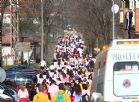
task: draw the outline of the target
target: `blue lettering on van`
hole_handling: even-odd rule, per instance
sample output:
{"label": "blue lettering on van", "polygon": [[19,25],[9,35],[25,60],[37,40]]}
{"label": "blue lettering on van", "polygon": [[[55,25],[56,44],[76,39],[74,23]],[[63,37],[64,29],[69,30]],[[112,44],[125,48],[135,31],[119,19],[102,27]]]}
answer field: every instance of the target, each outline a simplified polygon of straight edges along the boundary
{"label": "blue lettering on van", "polygon": [[132,61],[133,60],[134,61],[139,60],[139,53],[115,53],[117,54],[112,54],[112,57],[113,61]]}

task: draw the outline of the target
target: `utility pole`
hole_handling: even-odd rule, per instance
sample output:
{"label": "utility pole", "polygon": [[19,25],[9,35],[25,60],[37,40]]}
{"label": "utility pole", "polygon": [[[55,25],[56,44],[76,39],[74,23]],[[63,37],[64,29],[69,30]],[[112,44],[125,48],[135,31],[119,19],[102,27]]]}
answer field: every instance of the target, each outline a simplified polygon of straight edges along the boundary
{"label": "utility pole", "polygon": [[112,0],[112,22],[113,22],[112,26],[113,24],[112,28],[113,36],[113,40],[116,38],[115,33],[115,14],[118,13],[119,9],[119,6],[116,4],[115,4],[114,0]]}
{"label": "utility pole", "polygon": [[41,60],[43,60],[43,58],[44,54],[43,56],[44,52],[43,53],[44,50],[44,24],[43,11],[43,0],[41,0]]}
{"label": "utility pole", "polygon": [[19,42],[19,0],[16,0],[16,5],[17,3],[16,8],[17,18],[16,22],[17,20],[17,32],[16,39],[17,37],[17,42]]}
{"label": "utility pole", "polygon": [[12,43],[13,44],[11,44],[14,49],[17,39],[17,1],[15,0],[10,0],[11,12],[11,29],[10,33],[11,33],[13,38]]}
{"label": "utility pole", "polygon": [[0,67],[2,67],[2,18],[3,18],[1,13],[0,18]]}
{"label": "utility pole", "polygon": [[113,10],[112,15],[112,20],[113,24],[112,28],[113,40],[115,39],[115,29],[114,28],[115,24],[115,20],[114,7],[114,0],[112,0],[112,12]]}
{"label": "utility pole", "polygon": [[15,59],[14,63],[17,64],[17,52],[15,48],[16,45],[19,41],[19,16],[18,12],[19,14],[18,7],[18,2],[20,1],[16,0],[10,0],[10,8],[11,12],[11,16],[10,20],[11,18],[10,30],[10,34],[12,34],[12,38],[11,49],[14,48],[15,50]]}

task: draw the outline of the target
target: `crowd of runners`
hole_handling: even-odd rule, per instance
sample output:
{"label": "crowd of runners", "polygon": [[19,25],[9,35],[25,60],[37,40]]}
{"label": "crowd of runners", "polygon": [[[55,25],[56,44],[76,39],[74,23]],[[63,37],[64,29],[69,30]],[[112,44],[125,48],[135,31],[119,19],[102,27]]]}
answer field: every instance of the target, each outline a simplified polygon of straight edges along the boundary
{"label": "crowd of runners", "polygon": [[70,35],[64,36],[66,37],[60,39],[56,46],[55,50],[54,59],[51,64],[50,67],[45,70],[44,74],[37,74],[37,79],[34,89],[28,97],[29,97],[31,101],[36,102],[83,102],[92,102],[92,77],[95,60],[94,58],[90,57],[83,40],[82,40],[81,36],[77,33],[71,33]]}

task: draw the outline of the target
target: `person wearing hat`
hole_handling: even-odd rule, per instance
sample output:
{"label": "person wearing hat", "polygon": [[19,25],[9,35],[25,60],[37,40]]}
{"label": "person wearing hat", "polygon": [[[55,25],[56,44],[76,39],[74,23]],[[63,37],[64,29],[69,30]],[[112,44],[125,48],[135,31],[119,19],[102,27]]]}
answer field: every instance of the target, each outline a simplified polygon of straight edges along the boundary
{"label": "person wearing hat", "polygon": [[47,94],[43,93],[44,89],[44,87],[45,86],[41,85],[38,87],[39,91],[33,98],[33,102],[49,102],[49,99]]}

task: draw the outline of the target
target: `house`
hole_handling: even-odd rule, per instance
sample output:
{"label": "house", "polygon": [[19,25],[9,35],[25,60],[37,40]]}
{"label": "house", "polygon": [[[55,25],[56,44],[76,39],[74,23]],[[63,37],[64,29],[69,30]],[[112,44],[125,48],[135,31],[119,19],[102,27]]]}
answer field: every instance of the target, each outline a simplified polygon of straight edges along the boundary
{"label": "house", "polygon": [[[35,43],[38,43],[38,38],[36,38],[29,36],[26,37],[19,35],[19,31],[17,31],[17,24],[13,24],[16,23],[17,23],[16,16],[16,11],[12,9],[8,1],[8,5],[5,9],[4,15],[3,18],[3,22],[4,26],[3,24],[2,40],[2,48],[1,46],[2,54],[2,61],[3,59],[2,65],[5,66],[9,65],[18,64],[22,62],[20,61],[25,61],[29,62],[31,56],[34,52],[34,48],[31,46]],[[1,7],[0,9],[1,11]]]}
{"label": "house", "polygon": [[24,38],[23,42],[19,42],[15,44],[15,47],[12,46],[13,42],[12,39],[13,35],[9,33],[8,34],[4,34],[2,37],[2,52],[3,66],[18,64],[22,63],[21,61],[25,62],[25,61],[29,62],[30,61],[30,57],[31,57],[33,53],[33,57],[35,57],[35,53],[36,47],[34,47],[38,44],[39,45],[35,37],[28,37]]}
{"label": "house", "polygon": [[2,36],[2,55],[3,61],[3,65],[13,65],[14,63],[15,58],[14,55],[15,55],[14,51],[11,46],[12,42],[12,35],[10,34],[6,34]]}

